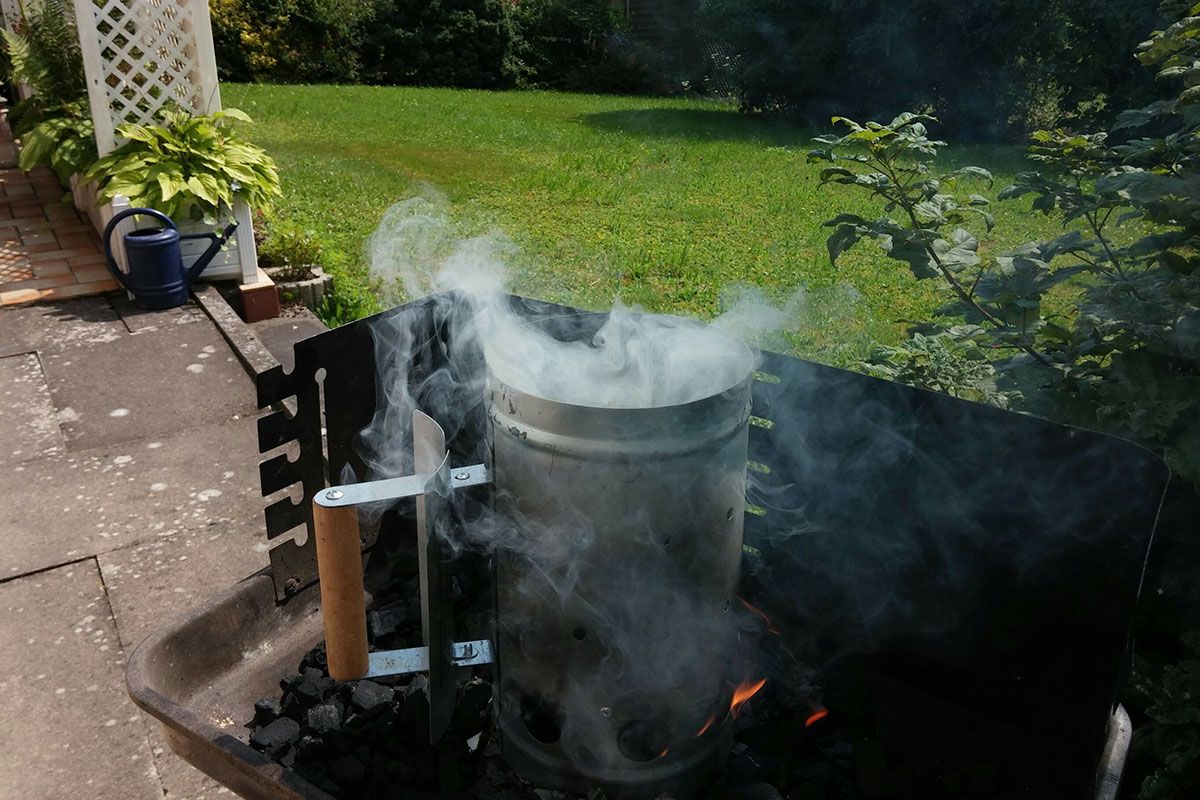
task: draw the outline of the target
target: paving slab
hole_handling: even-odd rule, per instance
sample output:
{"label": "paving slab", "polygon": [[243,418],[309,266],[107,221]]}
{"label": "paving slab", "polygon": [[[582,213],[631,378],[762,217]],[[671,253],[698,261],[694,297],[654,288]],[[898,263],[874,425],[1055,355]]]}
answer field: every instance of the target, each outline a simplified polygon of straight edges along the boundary
{"label": "paving slab", "polygon": [[163,800],[141,716],[124,689],[124,659],[95,561],[90,560],[0,584],[0,754],[0,797],[27,800],[60,800],[64,798],[120,798],[124,800]]}
{"label": "paving slab", "polygon": [[80,450],[100,445],[174,433],[184,429],[255,412],[256,403],[253,384],[214,326],[206,323],[180,325],[130,334],[109,342],[44,352],[42,363],[69,449]]}
{"label": "paving slab", "polygon": [[131,301],[125,292],[111,295],[110,300],[114,308],[129,332],[137,332],[205,321],[207,316],[193,301],[170,309],[150,310],[140,308]]}
{"label": "paving slab", "polygon": [[150,540],[177,537],[233,520],[261,522],[263,503],[258,486],[256,422],[252,417],[175,432],[173,436],[115,443],[16,464],[0,464],[0,474],[6,487],[6,501],[0,505],[0,579]]}
{"label": "paving slab", "polygon": [[114,341],[129,333],[118,314],[106,297],[100,296],[68,301],[13,308],[0,309],[0,355],[45,350],[56,350],[77,345],[95,345]]}
{"label": "paving slab", "polygon": [[279,317],[250,324],[250,326],[270,352],[283,366],[286,371],[291,371],[294,365],[294,356],[293,345],[298,341],[329,330],[309,309],[302,306],[287,309],[286,313]]}
{"label": "paving slab", "polygon": [[57,423],[49,389],[45,381],[37,353],[24,353],[0,358],[0,463],[20,462],[56,453],[64,449],[65,441]]}
{"label": "paving slab", "polygon": [[[263,519],[260,513],[250,516],[104,553],[98,559],[121,641],[129,653],[148,634],[167,623],[171,618],[199,605],[212,593],[222,590],[269,564]],[[168,749],[158,721],[146,716],[145,721],[157,772],[167,798],[185,798],[197,800],[231,794],[218,783],[192,767]]]}

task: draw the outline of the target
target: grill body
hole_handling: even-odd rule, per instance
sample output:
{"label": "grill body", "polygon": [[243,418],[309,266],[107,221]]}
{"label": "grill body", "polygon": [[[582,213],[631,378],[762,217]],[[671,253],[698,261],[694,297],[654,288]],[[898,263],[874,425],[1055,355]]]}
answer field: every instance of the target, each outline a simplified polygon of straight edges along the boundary
{"label": "grill body", "polygon": [[625,409],[582,407],[535,397],[494,381],[490,409],[498,535],[510,537],[497,560],[499,719],[506,760],[538,786],[575,790],[602,785],[612,797],[653,797],[665,789],[683,797],[723,764],[730,728],[727,717],[737,639],[731,610],[741,565],[750,392],[749,373],[740,383],[708,398],[678,406]]}

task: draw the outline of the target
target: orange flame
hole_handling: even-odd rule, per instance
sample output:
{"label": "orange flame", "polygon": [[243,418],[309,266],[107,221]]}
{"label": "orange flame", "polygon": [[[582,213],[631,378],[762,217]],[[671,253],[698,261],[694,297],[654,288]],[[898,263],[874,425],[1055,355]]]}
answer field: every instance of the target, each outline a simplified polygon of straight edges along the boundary
{"label": "orange flame", "polygon": [[805,727],[810,727],[819,721],[827,717],[830,713],[828,709],[822,708],[811,714],[805,721]]}
{"label": "orange flame", "polygon": [[730,708],[731,715],[736,719],[741,708],[744,704],[762,689],[766,682],[766,678],[753,682],[748,682],[738,685],[735,689]]}
{"label": "orange flame", "polygon": [[662,758],[668,755],[670,749],[668,745],[657,757]]}
{"label": "orange flame", "polygon": [[696,739],[702,736],[715,724],[715,715],[712,715],[707,720],[695,735]]}
{"label": "orange flame", "polygon": [[766,623],[768,633],[775,635],[780,635],[780,631],[771,621],[763,611],[753,605],[743,598],[739,598],[739,600],[745,608],[755,615],[759,617]]}

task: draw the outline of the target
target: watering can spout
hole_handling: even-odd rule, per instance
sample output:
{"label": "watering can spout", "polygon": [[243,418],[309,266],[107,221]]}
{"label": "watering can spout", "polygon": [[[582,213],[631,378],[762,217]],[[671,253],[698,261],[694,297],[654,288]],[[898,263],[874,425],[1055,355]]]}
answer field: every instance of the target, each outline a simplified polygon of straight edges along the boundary
{"label": "watering can spout", "polygon": [[237,228],[239,223],[232,220],[221,233],[187,234],[180,237],[182,239],[208,238],[212,240],[209,246],[197,259],[192,266],[187,269],[186,278],[189,284],[196,280],[217,254]]}

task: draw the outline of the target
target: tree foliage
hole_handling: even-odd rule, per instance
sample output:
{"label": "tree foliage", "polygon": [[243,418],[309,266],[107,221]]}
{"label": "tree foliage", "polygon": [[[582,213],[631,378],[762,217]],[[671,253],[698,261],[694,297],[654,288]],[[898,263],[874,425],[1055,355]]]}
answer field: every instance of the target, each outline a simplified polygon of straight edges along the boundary
{"label": "tree foliage", "polygon": [[372,0],[212,0],[211,7],[214,45],[220,79],[236,81],[267,80],[282,82],[355,82],[360,76],[363,32],[375,12]]}
{"label": "tree foliage", "polygon": [[520,86],[600,90],[637,90],[649,80],[643,51],[617,34],[622,24],[610,0],[213,0],[212,15],[218,66],[222,79],[243,81],[359,83],[500,88]]}
{"label": "tree foliage", "polygon": [[[831,162],[821,180],[860,187],[883,200],[885,216],[873,220],[845,214],[825,223],[834,229],[827,243],[832,260],[868,237],[920,279],[939,280],[949,295],[936,320],[916,327],[921,333],[940,332],[977,343],[993,354],[1002,373],[1025,380],[1032,374],[1040,409],[1062,419],[1108,430],[1161,449],[1175,469],[1200,478],[1200,7],[1173,2],[1163,7],[1175,22],[1138,47],[1138,60],[1156,68],[1159,82],[1179,86],[1173,96],[1121,114],[1111,133],[1074,134],[1060,130],[1036,132],[1029,153],[1040,169],[1024,173],[998,196],[1002,199],[1032,198],[1032,210],[1061,219],[1063,235],[989,256],[980,252],[979,238],[994,225],[982,195],[963,195],[962,179],[990,180],[984,170],[970,166],[946,175],[934,175],[935,155],[944,143],[927,137],[926,116],[906,113],[885,124],[836,120],[850,129],[844,136],[822,136],[809,158]],[[1074,312],[1063,319],[1048,315],[1043,304],[1048,291],[1077,275]]]}
{"label": "tree foliage", "polygon": [[1135,101],[1150,88],[1131,58],[1113,57],[1130,51],[1155,22],[1154,0],[892,0],[803,0],[785,3],[769,0],[698,0],[698,26],[730,56],[728,67],[739,103],[748,110],[792,110],[818,118],[837,112],[858,118],[894,114],[903,108],[930,108],[951,116],[955,131],[978,137],[996,137],[1042,125],[1094,122],[1108,108],[1120,108]]}

